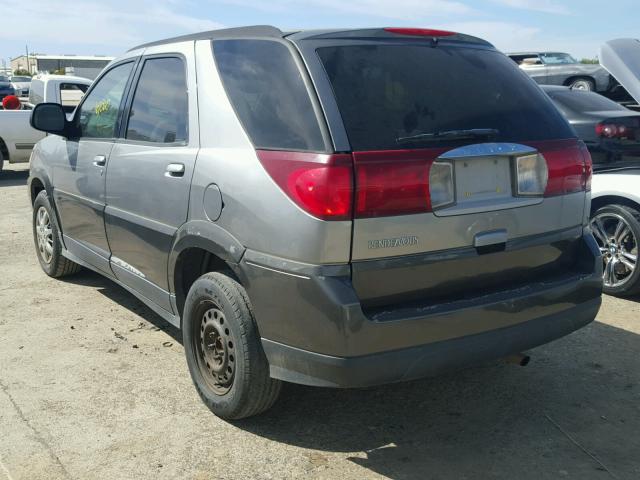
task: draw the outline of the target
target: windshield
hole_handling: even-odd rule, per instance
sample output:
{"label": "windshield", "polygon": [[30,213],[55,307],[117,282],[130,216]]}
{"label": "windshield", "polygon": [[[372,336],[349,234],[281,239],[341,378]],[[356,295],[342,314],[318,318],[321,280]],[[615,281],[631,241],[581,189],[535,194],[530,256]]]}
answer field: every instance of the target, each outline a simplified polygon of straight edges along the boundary
{"label": "windshield", "polygon": [[598,94],[590,92],[575,90],[565,90],[561,91],[548,91],[547,93],[552,99],[568,109],[578,113],[585,112],[608,111],[614,111],[618,110],[628,112],[629,110],[621,105]]}
{"label": "windshield", "polygon": [[540,53],[539,55],[542,60],[544,64],[573,64],[578,63],[577,60],[570,55],[566,53]]}
{"label": "windshield", "polygon": [[0,75],[0,82],[9,82],[9,78],[5,76]]}
{"label": "windshield", "polygon": [[[494,50],[456,47],[376,44],[351,46],[324,47],[317,50],[332,85],[341,115],[353,150],[383,150],[420,148],[419,136],[415,142],[397,141],[403,138],[424,134],[471,130],[497,131],[490,141],[512,142],[567,138],[574,136],[569,126],[545,94],[506,56]],[[432,136],[424,136],[426,146],[478,143],[488,138],[471,138],[467,135],[450,138],[445,135],[437,143]]]}
{"label": "windshield", "polygon": [[12,76],[11,80],[14,82],[31,82],[31,77],[21,76]]}

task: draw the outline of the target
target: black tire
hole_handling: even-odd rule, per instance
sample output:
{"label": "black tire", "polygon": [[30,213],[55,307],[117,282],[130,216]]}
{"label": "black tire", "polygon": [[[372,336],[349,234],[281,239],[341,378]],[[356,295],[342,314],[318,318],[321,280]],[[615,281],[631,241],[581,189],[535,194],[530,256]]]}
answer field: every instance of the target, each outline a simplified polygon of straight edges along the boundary
{"label": "black tire", "polygon": [[186,299],[182,325],[185,354],[192,380],[202,400],[213,413],[222,418],[232,420],[253,416],[270,408],[278,398],[282,383],[270,377],[268,363],[262,347],[260,338],[246,291],[236,280],[221,272],[211,272],[203,275],[192,284]]}
{"label": "black tire", "polygon": [[1,177],[4,163],[4,159],[3,154],[1,148],[0,150],[0,175]]}
{"label": "black tire", "polygon": [[[602,207],[592,214],[591,224],[594,235],[602,251],[605,268],[605,278],[607,274],[606,266],[608,258],[619,258],[625,256],[625,261],[636,264],[632,272],[624,277],[624,283],[612,286],[607,285],[606,277],[603,287],[604,293],[614,296],[625,297],[640,293],[640,266],[638,266],[638,242],[640,242],[640,212],[634,208],[617,204],[610,204]],[[606,224],[606,218],[611,218],[613,223],[620,218],[628,227],[631,233],[624,235],[625,230],[620,234],[625,236],[614,246],[614,252],[608,251],[611,244],[603,244],[601,231],[604,229],[610,240],[613,224],[609,228]],[[625,253],[635,256],[635,263],[633,258],[624,255]],[[601,227],[596,224],[596,219],[600,219]],[[631,269],[625,267],[622,271],[626,272]],[[623,250],[619,251],[622,244]]]}
{"label": "black tire", "polygon": [[[48,276],[57,278],[76,273],[81,269],[81,266],[63,256],[62,249],[57,221],[46,192],[43,190],[37,195],[33,205],[32,227],[37,256],[42,269]],[[40,247],[38,231],[39,231],[38,218],[42,211],[46,212],[49,221],[50,229],[50,257]]]}
{"label": "black tire", "polygon": [[588,91],[595,91],[595,84],[593,80],[586,78],[576,78],[571,80],[568,86],[572,89]]}

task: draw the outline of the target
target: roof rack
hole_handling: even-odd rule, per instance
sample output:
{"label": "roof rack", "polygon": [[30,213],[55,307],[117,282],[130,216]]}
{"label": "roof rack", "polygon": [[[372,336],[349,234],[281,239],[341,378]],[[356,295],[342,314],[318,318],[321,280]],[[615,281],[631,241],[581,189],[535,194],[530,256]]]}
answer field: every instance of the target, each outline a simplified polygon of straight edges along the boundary
{"label": "roof rack", "polygon": [[129,51],[161,45],[180,42],[202,40],[211,40],[219,38],[261,37],[272,37],[281,38],[285,35],[282,31],[275,27],[267,25],[252,26],[220,29],[184,35],[147,43],[136,46],[128,50]]}

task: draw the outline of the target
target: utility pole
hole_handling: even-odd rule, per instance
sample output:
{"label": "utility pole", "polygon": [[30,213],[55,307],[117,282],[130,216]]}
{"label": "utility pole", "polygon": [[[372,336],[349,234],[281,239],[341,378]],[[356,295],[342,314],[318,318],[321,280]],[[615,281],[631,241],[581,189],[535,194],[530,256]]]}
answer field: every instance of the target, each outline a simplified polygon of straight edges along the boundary
{"label": "utility pole", "polygon": [[28,45],[25,45],[26,57],[27,69],[30,75],[32,73],[31,71],[31,67],[29,59],[29,56]]}

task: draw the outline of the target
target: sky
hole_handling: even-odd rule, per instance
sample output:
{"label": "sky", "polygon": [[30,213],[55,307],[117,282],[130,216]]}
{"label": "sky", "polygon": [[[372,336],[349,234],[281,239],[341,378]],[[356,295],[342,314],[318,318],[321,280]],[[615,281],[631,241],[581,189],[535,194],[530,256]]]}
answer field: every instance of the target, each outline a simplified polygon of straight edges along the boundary
{"label": "sky", "polygon": [[[261,24],[270,24],[285,30],[320,28],[407,26],[448,29],[482,37],[504,51],[541,50],[567,51],[579,58],[595,58],[603,41],[621,37],[640,37],[640,12],[638,0],[617,0],[610,2],[599,0],[370,0],[309,0],[302,2],[286,0],[22,0],[0,0],[0,10],[3,18],[0,27],[0,59],[6,61],[24,53],[27,45],[30,52],[49,54],[117,55],[138,44],[182,34],[227,27]],[[14,12],[16,21],[11,21],[8,12]]]}

